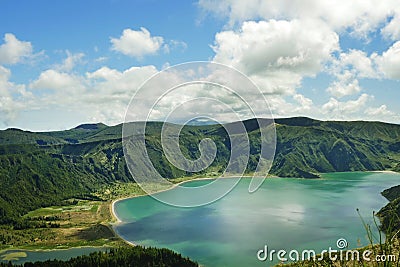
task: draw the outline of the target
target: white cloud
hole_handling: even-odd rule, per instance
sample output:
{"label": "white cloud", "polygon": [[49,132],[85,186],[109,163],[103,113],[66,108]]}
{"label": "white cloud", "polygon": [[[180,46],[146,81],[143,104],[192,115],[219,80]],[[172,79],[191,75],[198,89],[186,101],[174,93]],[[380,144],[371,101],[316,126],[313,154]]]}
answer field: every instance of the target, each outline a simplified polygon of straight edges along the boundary
{"label": "white cloud", "polygon": [[50,69],[41,73],[37,80],[33,81],[29,86],[33,89],[46,89],[58,91],[65,90],[69,93],[73,91],[82,91],[84,86],[80,78],[64,72],[60,72],[56,70]]}
{"label": "white cloud", "polygon": [[391,110],[384,104],[378,107],[373,107],[367,108],[364,112],[364,116],[367,115],[367,119],[370,120],[382,121],[391,123],[396,122],[398,122],[400,118],[399,114]]}
{"label": "white cloud", "polygon": [[121,72],[115,69],[111,69],[107,67],[103,67],[91,73],[86,73],[87,80],[91,85],[92,91],[96,94],[98,94],[98,98],[106,97],[119,97],[121,101],[128,103],[130,99],[134,93],[141,85],[144,82],[151,76],[158,72],[158,71],[154,66],[150,65],[148,66],[136,67],[132,67]]}
{"label": "white cloud", "polygon": [[327,91],[332,95],[338,98],[359,93],[361,90],[358,80],[354,78],[354,74],[347,70],[341,74],[337,74],[338,81],[333,82],[330,87],[327,88]]}
{"label": "white cloud", "polygon": [[306,20],[280,21],[272,20],[258,22],[250,21],[244,22],[238,31],[224,31],[216,34],[214,48],[215,54],[214,61],[233,66],[250,76],[265,93],[293,93],[295,88],[300,85],[303,76],[313,76],[321,70],[324,62],[330,59],[332,52],[338,50],[338,38],[337,34],[331,31],[321,22]]}
{"label": "white cloud", "polygon": [[328,24],[330,28],[336,31],[340,31],[346,29],[350,30],[354,35],[365,37],[367,33],[375,30],[381,23],[385,22],[386,18],[394,12],[394,7],[398,6],[397,0],[387,0],[383,1],[379,0],[354,0],[350,1],[346,0],[338,0],[334,1],[326,0],[249,0],[245,1],[237,0],[228,0],[224,1],[212,0],[199,0],[199,6],[206,12],[211,12],[219,17],[224,16],[229,18],[229,24],[232,25],[248,20],[261,19],[267,20],[272,19],[285,19],[289,20],[296,19],[303,19],[307,18],[321,20]]}
{"label": "white cloud", "polygon": [[8,69],[2,66],[0,66],[0,81],[2,84],[6,82],[7,82],[11,75],[11,71]]}
{"label": "white cloud", "polygon": [[156,54],[162,46],[164,42],[163,37],[157,36],[151,36],[150,32],[146,28],[142,27],[139,31],[135,31],[129,28],[124,30],[122,34],[119,38],[111,38],[112,50],[116,51],[129,56],[134,57],[139,59],[146,55]]}
{"label": "white cloud", "polygon": [[312,100],[308,98],[303,95],[299,94],[296,94],[293,96],[294,100],[301,106],[297,109],[302,110],[311,110],[311,109],[313,106],[313,102]]}
{"label": "white cloud", "polygon": [[381,56],[375,56],[374,60],[375,60],[380,70],[384,75],[386,78],[393,79],[400,79],[400,41],[398,41],[392,45],[387,51],[383,52]]}
{"label": "white cloud", "polygon": [[362,91],[362,89],[359,83],[359,79],[368,78],[381,78],[381,74],[378,68],[377,60],[380,56],[373,52],[369,57],[364,51],[353,49],[348,50],[350,51],[340,53],[338,57],[332,60],[327,67],[327,72],[336,78],[336,80],[330,84],[326,91],[337,98],[357,94]]}
{"label": "white cloud", "polygon": [[396,114],[388,109],[386,105],[381,105],[380,107],[374,108],[370,108],[366,109],[365,114],[369,115],[370,116],[376,117],[387,116],[392,116]]}
{"label": "white cloud", "polygon": [[[278,116],[288,116],[302,114],[312,116],[323,116],[330,119],[367,119],[372,118],[388,121],[398,121],[398,117],[384,105],[366,108],[367,102],[373,104],[373,97],[364,93],[359,95],[364,90],[360,84],[363,79],[400,79],[400,11],[397,0],[382,1],[378,0],[340,0],[336,1],[324,0],[250,0],[246,1],[234,0],[219,1],[215,0],[199,0],[199,6],[206,12],[214,14],[220,18],[229,18],[224,31],[216,35],[214,49],[216,54],[214,60],[236,67],[250,77],[268,96],[274,114]],[[301,86],[303,77],[312,76],[322,72],[336,79],[325,89],[332,97],[325,104],[317,105],[302,98],[296,91]],[[379,38],[383,37],[396,42],[383,53],[368,53],[362,50],[350,49],[343,52],[339,46],[339,37],[344,35],[348,38],[361,38],[368,42],[372,38]],[[341,101],[342,97],[357,96],[355,100]],[[282,26],[273,28],[272,23]],[[316,54],[308,53],[307,47]],[[249,22],[252,27],[244,28]],[[380,32],[381,36],[372,35]],[[266,24],[270,27],[260,27]]]}
{"label": "white cloud", "polygon": [[181,50],[179,51],[184,52],[187,48],[188,47],[187,43],[183,42],[184,41],[174,40],[170,40],[168,43],[168,45],[164,45],[163,48],[165,53],[168,53],[172,50]]}
{"label": "white cloud", "polygon": [[61,65],[58,65],[56,66],[58,70],[63,71],[71,71],[76,65],[77,64],[82,62],[82,58],[86,55],[83,53],[76,53],[74,54],[67,50],[66,52],[67,56],[67,57],[63,62]]}
{"label": "white cloud", "polygon": [[128,104],[135,92],[145,80],[159,71],[154,66],[150,65],[148,66],[136,67],[132,67],[123,71],[119,71],[108,67],[103,67],[91,73],[86,73],[85,82],[90,85],[85,93],[75,105],[77,109],[81,105],[86,105],[86,112],[92,121],[102,121],[111,124],[121,123],[124,119],[125,114]]}
{"label": "white cloud", "polygon": [[10,33],[6,33],[4,36],[4,42],[0,47],[0,64],[15,64],[19,62],[24,58],[28,57],[32,55],[32,46],[30,42],[21,41],[17,39],[14,35]]}
{"label": "white cloud", "polygon": [[96,62],[104,62],[108,60],[108,58],[106,57],[99,57],[94,60]]}
{"label": "white cloud", "polygon": [[114,81],[119,79],[122,77],[122,73],[115,69],[110,69],[109,67],[105,66],[91,73],[90,72],[86,73],[86,76],[90,79],[101,79],[110,81],[110,80]]}
{"label": "white cloud", "polygon": [[351,69],[357,77],[366,78],[376,78],[377,76],[373,59],[376,55],[375,53],[369,56],[363,51],[358,50],[354,49],[350,49],[349,53],[341,53],[339,57],[338,64],[339,69]]}
{"label": "white cloud", "polygon": [[154,66],[132,67],[123,71],[120,71],[104,66],[92,72],[88,72],[84,75],[72,74],[53,69],[46,70],[39,75],[39,77],[30,84],[30,88],[37,90],[42,90],[39,97],[35,98],[32,106],[25,109],[27,109],[40,106],[40,110],[50,110],[55,106],[60,112],[65,111],[65,113],[81,114],[81,121],[100,121],[109,124],[121,123],[124,118],[126,108],[131,98],[139,87],[145,80],[158,71]]}
{"label": "white cloud", "polygon": [[338,81],[334,82],[328,89],[334,96],[339,97],[359,92],[361,89],[358,84],[358,78],[367,78],[380,79],[384,78],[391,79],[400,79],[400,41],[397,41],[390,47],[380,55],[375,52],[368,56],[365,52],[358,50],[351,49],[346,53],[341,53],[337,59],[333,59],[328,69],[329,73],[337,77]]}
{"label": "white cloud", "polygon": [[[312,100],[301,94],[296,93],[292,96],[276,95],[270,95],[266,97],[269,103],[271,111],[274,117],[281,117],[302,116],[306,116],[314,118],[320,116],[320,109],[314,104]],[[260,110],[265,109],[265,104],[262,106],[254,106],[252,103],[252,107]],[[266,111],[265,116],[267,117],[271,116]]]}
{"label": "white cloud", "polygon": [[32,94],[26,90],[25,85],[15,84],[9,81],[11,74],[10,70],[0,65],[0,125],[2,124],[8,126],[17,116],[19,111],[31,105]]}
{"label": "white cloud", "polygon": [[398,9],[395,13],[391,19],[381,30],[382,35],[387,38],[395,41],[400,39],[400,9]]}
{"label": "white cloud", "polygon": [[324,114],[328,114],[333,117],[331,118],[339,117],[339,118],[346,115],[353,114],[360,111],[366,104],[369,100],[373,99],[373,97],[369,95],[364,93],[365,94],[360,95],[358,99],[354,100],[345,101],[341,102],[334,98],[330,98],[330,100],[322,106],[322,111]]}

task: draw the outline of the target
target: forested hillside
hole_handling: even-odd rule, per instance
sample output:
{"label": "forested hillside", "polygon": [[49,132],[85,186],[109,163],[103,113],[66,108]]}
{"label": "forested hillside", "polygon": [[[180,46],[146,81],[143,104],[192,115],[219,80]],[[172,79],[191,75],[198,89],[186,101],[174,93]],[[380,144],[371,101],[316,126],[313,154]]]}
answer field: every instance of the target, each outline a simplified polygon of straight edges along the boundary
{"label": "forested hillside", "polygon": [[[86,124],[67,131],[33,133],[16,129],[8,129],[0,132],[0,222],[5,223],[14,223],[20,215],[38,207],[59,204],[66,199],[74,197],[83,198],[96,198],[92,193],[101,186],[116,182],[124,182],[133,181],[125,162],[121,139],[122,125],[109,127],[103,124]],[[307,118],[275,119],[277,139],[275,159],[270,173],[283,177],[295,177],[314,178],[323,172],[381,170],[400,170],[400,126],[378,122],[346,122],[320,121]],[[218,150],[214,162],[200,174],[205,176],[220,173],[225,169],[230,156],[230,142],[227,133],[221,125],[204,125],[202,126],[185,126],[180,135],[181,150],[186,157],[196,159],[200,154],[198,146],[201,139],[210,138],[214,141]],[[173,179],[194,174],[178,169],[170,164],[163,153],[160,138],[162,123],[152,122],[147,124],[146,135],[147,151],[155,167],[164,177]],[[259,158],[260,148],[260,131],[255,120],[244,121],[250,142],[250,158],[246,168],[248,173],[254,171]]]}

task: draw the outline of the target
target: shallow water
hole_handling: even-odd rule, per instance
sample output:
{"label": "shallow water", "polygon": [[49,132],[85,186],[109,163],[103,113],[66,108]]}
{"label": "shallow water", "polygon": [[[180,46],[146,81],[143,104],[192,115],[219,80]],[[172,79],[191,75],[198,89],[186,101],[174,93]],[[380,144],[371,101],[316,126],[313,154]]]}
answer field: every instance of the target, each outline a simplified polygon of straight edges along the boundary
{"label": "shallow water", "polygon": [[[178,208],[166,205],[146,196],[118,201],[115,205],[115,213],[124,222],[114,227],[118,234],[125,239],[137,244],[149,246],[167,247],[193,259],[206,266],[270,266],[271,262],[261,262],[256,258],[257,251],[267,245],[269,249],[303,250],[314,249],[317,253],[330,247],[337,250],[336,241],[340,238],[346,238],[350,249],[368,244],[366,233],[356,209],[359,208],[361,214],[367,222],[372,223],[372,211],[377,211],[386,204],[387,200],[380,195],[381,191],[394,185],[400,184],[400,175],[392,173],[353,172],[355,173],[335,173],[323,175],[323,179],[301,179],[275,178],[267,179],[259,190],[252,194],[247,191],[250,179],[242,179],[233,191],[220,200],[208,205],[195,208]],[[197,186],[211,182],[204,180],[189,182],[184,186]],[[159,194],[174,194],[177,188]]]}

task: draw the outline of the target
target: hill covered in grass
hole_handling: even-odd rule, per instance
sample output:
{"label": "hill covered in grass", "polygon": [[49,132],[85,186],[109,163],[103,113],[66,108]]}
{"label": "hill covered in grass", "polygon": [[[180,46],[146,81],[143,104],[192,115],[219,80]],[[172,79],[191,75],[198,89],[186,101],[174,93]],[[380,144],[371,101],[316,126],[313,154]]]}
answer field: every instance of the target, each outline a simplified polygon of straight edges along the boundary
{"label": "hill covered in grass", "polygon": [[[69,130],[52,132],[33,132],[11,129],[0,131],[0,223],[18,223],[18,218],[29,211],[40,207],[61,204],[65,200],[71,198],[97,199],[93,193],[102,186],[118,182],[134,182],[125,162],[121,139],[122,125],[110,126],[100,124],[85,124]],[[275,120],[277,143],[275,157],[270,173],[282,177],[293,177],[314,178],[318,177],[318,173],[343,171],[400,170],[400,125],[377,122],[367,122],[321,121],[300,117]],[[222,125],[189,125],[182,128],[179,141],[182,152],[187,158],[196,159],[200,157],[199,142],[205,138],[211,138],[217,146],[217,154],[212,164],[198,175],[206,176],[221,174],[225,169],[230,157],[231,142],[226,131]],[[171,179],[195,175],[179,169],[169,163],[163,151],[160,140],[162,122],[149,122],[146,126],[146,144],[147,152],[154,166],[162,176]],[[250,140],[250,158],[246,166],[246,172],[250,174],[254,171],[260,156],[260,130],[256,120],[246,120],[244,124]],[[144,169],[139,160],[131,159],[137,163],[138,170]],[[136,157],[140,157],[145,151],[140,151]],[[237,161],[238,166],[244,163]]]}

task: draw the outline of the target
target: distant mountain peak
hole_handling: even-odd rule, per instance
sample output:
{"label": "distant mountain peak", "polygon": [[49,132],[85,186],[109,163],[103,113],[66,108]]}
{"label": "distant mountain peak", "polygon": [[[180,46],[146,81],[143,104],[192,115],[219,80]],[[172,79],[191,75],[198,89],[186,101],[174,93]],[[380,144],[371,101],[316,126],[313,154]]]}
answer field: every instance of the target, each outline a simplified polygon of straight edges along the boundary
{"label": "distant mountain peak", "polygon": [[5,130],[8,131],[13,131],[24,132],[24,130],[17,128],[9,128]]}
{"label": "distant mountain peak", "polygon": [[89,123],[87,124],[82,124],[74,128],[74,129],[91,130],[96,130],[107,127],[108,126],[102,123]]}
{"label": "distant mountain peak", "polygon": [[187,125],[196,126],[213,125],[220,124],[216,121],[205,117],[197,117],[199,118],[195,118],[188,121],[183,120],[181,121],[175,121],[174,123],[181,125]]}

